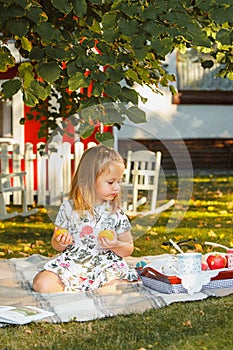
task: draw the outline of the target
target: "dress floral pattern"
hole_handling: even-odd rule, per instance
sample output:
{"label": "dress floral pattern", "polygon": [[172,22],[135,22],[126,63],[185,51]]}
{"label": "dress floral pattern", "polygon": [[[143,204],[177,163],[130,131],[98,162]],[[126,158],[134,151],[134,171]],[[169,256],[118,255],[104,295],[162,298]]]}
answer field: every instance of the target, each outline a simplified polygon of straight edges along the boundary
{"label": "dress floral pattern", "polygon": [[65,228],[72,234],[74,244],[67,247],[66,250],[44,265],[44,269],[56,273],[61,279],[65,287],[65,291],[86,291],[95,289],[101,287],[106,283],[114,279],[126,279],[129,281],[138,281],[141,279],[135,269],[129,267],[123,258],[119,256],[110,250],[103,249],[99,246],[97,238],[99,231],[107,229],[112,229],[119,235],[131,229],[131,225],[125,213],[121,210],[117,210],[116,213],[112,213],[108,202],[94,208],[94,218],[88,211],[81,217],[73,208],[73,201],[67,200],[60,207],[55,223],[57,226]]}

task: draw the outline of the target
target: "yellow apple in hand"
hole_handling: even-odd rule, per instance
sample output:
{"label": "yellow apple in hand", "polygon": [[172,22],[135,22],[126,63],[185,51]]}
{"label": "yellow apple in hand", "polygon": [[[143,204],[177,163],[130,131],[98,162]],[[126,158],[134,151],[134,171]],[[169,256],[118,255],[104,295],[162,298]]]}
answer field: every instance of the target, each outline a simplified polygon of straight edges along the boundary
{"label": "yellow apple in hand", "polygon": [[110,241],[114,240],[114,232],[111,230],[105,229],[107,230],[103,230],[99,232],[98,236],[101,237],[105,237],[110,240],[112,240]]}
{"label": "yellow apple in hand", "polygon": [[57,232],[56,233],[55,232],[56,236],[63,234],[67,232],[67,229],[63,228],[61,228],[55,231]]}

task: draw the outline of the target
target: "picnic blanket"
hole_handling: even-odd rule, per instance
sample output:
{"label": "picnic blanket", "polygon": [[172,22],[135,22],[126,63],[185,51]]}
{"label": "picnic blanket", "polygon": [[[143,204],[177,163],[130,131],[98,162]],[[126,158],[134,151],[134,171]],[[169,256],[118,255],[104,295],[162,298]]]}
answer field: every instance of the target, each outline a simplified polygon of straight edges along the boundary
{"label": "picnic blanket", "polygon": [[[147,287],[141,283],[128,284],[128,283],[113,287],[104,287],[94,291],[79,293],[68,293],[64,292],[60,293],[44,294],[37,293],[32,290],[32,280],[35,275],[49,258],[39,255],[33,255],[25,258],[0,259],[0,305],[15,306],[35,306],[54,313],[51,317],[44,319],[47,322],[51,322],[56,323],[72,321],[87,321],[107,317],[112,317],[118,315],[127,315],[133,313],[142,313],[148,310],[165,307],[174,302],[182,302],[200,300],[205,299],[211,296],[218,297],[222,297],[233,293],[233,287],[217,289],[206,290],[190,295],[186,293],[172,294],[167,294],[156,291]],[[151,262],[159,256],[148,256],[139,258],[132,258],[127,259],[129,264],[133,266],[140,260]]]}

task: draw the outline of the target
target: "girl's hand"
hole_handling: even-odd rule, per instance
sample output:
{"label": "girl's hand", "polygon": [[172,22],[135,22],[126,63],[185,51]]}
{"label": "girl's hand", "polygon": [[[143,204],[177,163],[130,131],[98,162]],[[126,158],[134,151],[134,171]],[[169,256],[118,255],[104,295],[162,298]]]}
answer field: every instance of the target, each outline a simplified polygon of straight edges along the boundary
{"label": "girl's hand", "polygon": [[[101,231],[98,236],[98,241],[101,248],[106,249],[110,249],[117,246],[118,242],[117,236],[116,232],[108,230],[103,230],[105,231]],[[105,233],[106,231],[106,235]]]}
{"label": "girl's hand", "polygon": [[114,231],[114,238],[110,237],[112,239],[109,239],[105,237],[98,236],[98,241],[101,248],[107,249],[112,251],[116,253],[118,256],[123,257],[129,256],[132,254],[134,247],[132,236],[130,231],[125,232],[118,235]]}
{"label": "girl's hand", "polygon": [[[53,237],[52,235],[52,240],[56,245],[56,243],[60,246],[64,248],[73,243],[73,239],[71,235],[67,229],[61,228],[56,226],[54,230]],[[56,247],[55,248],[56,250]]]}

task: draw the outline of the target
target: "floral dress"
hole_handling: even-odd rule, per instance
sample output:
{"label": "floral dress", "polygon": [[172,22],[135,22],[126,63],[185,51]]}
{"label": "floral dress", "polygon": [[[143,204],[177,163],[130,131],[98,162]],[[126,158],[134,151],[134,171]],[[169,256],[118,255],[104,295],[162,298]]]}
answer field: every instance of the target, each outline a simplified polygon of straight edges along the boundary
{"label": "floral dress", "polygon": [[103,249],[99,246],[97,238],[99,231],[107,229],[112,229],[119,235],[131,229],[131,226],[127,217],[123,211],[119,210],[113,213],[108,202],[94,208],[94,217],[87,211],[81,218],[78,213],[73,208],[73,202],[67,199],[61,206],[55,221],[56,225],[67,229],[72,234],[73,238],[74,244],[67,247],[66,250],[44,265],[44,269],[56,273],[61,279],[65,287],[65,291],[86,291],[95,289],[114,279],[126,279],[129,281],[138,281],[141,279],[135,269],[129,267],[123,258],[110,250]]}

